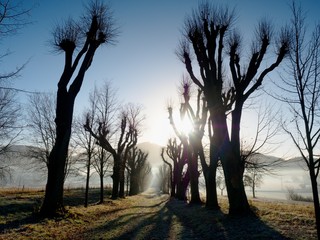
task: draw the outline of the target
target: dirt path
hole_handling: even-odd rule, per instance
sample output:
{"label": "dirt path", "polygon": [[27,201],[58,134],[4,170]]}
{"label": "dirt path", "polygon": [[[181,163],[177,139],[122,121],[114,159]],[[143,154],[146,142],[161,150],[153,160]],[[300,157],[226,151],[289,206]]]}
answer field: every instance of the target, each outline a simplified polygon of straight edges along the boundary
{"label": "dirt path", "polygon": [[112,208],[110,212],[106,212],[105,216],[101,216],[96,221],[94,225],[85,231],[81,238],[86,239],[197,239],[194,233],[170,210],[167,205],[168,201],[168,195],[158,195],[151,191],[150,191],[121,201],[121,208]]}

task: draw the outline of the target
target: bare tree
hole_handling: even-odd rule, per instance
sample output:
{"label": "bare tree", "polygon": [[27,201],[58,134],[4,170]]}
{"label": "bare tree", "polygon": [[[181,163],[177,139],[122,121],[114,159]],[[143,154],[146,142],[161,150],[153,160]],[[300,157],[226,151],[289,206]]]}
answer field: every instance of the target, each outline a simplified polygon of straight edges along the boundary
{"label": "bare tree", "polygon": [[162,148],[161,151],[161,155],[163,162],[167,165],[169,173],[170,189],[170,195],[171,197],[175,197],[176,195],[176,190],[177,182],[175,177],[174,176],[174,175],[177,170],[177,165],[175,161],[176,158],[173,158],[174,162],[174,166],[166,159],[164,155],[165,151],[165,148]]}
{"label": "bare tree", "polygon": [[[25,9],[23,6],[22,1],[5,0],[0,2],[0,33],[2,38],[14,35],[20,30],[27,25],[31,23],[29,20],[30,13],[32,8]],[[3,73],[0,74],[0,89],[13,90],[18,90],[11,87],[11,84],[7,85],[10,79],[18,77],[21,71],[25,67],[25,63],[21,66],[16,68],[16,69],[9,72]],[[6,53],[0,54],[0,60],[2,60],[10,54],[8,50]]]}
{"label": "bare tree", "polygon": [[252,191],[252,197],[254,198],[256,197],[255,193],[256,187],[259,187],[262,182],[263,176],[265,172],[269,171],[267,161],[266,163],[262,162],[258,156],[258,155],[252,156],[254,157],[249,158],[246,164],[246,170],[244,174],[244,185],[250,187]]}
{"label": "bare tree", "polygon": [[13,91],[6,89],[0,89],[0,156],[4,154],[8,151],[10,147],[17,139],[22,129],[19,127],[18,122],[21,115],[20,109],[20,105],[16,101],[16,95]]}
{"label": "bare tree", "polygon": [[[28,148],[27,157],[34,159],[34,166],[42,173],[46,174],[49,166],[49,160],[50,152],[54,144],[56,136],[54,119],[55,113],[55,101],[54,94],[48,93],[36,93],[29,96],[29,102],[27,110],[28,114],[28,126],[31,132],[32,137],[33,145],[32,147]],[[65,164],[64,177],[64,183],[69,175],[76,175],[77,171],[73,167],[78,159],[73,156],[76,147],[74,142],[72,140],[71,142]]]}
{"label": "bare tree", "polygon": [[[98,1],[92,1],[87,9],[87,13],[78,23],[70,19],[63,25],[58,25],[53,32],[53,45],[57,51],[64,52],[65,58],[64,70],[58,83],[56,111],[55,124],[56,122],[56,138],[55,143],[49,157],[49,161],[48,176],[44,200],[40,210],[41,215],[49,217],[65,211],[63,204],[63,176],[65,169],[65,164],[68,154],[68,148],[71,135],[71,129],[75,99],[81,88],[86,72],[91,66],[95,52],[103,44],[110,43],[114,39],[116,31],[114,27],[114,23],[108,6]],[[82,45],[81,50],[76,53],[76,48]],[[75,58],[72,57],[76,54]]]}
{"label": "bare tree", "polygon": [[32,135],[33,143],[33,147],[29,148],[28,156],[35,160],[40,170],[44,167],[46,172],[49,165],[49,157],[51,149],[53,148],[56,136],[54,119],[55,117],[55,110],[54,106],[56,105],[55,98],[54,94],[48,93],[37,93],[35,94],[29,95],[29,101],[27,109],[28,117],[28,125],[31,131]]}
{"label": "bare tree", "polygon": [[128,172],[130,176],[130,187],[129,194],[130,196],[135,195],[143,191],[143,185],[141,185],[141,181],[140,181],[144,169],[147,164],[148,153],[144,152],[136,147],[133,147],[129,153],[126,167]]}
{"label": "bare tree", "polygon": [[[10,164],[5,161],[6,157],[3,155],[10,150],[10,146],[15,143],[22,130],[21,126],[19,126],[20,108],[16,98],[17,92],[12,86],[11,80],[20,76],[20,73],[25,66],[25,63],[21,66],[15,68],[17,69],[7,72],[0,73],[0,178],[4,179],[10,175]],[[1,39],[6,37],[15,35],[19,30],[30,23],[28,19],[32,8],[24,9],[21,2],[9,0],[0,1],[0,29]],[[0,54],[0,61],[5,63],[5,58],[11,53],[8,51]]]}
{"label": "bare tree", "polygon": [[[99,122],[99,126],[96,128],[91,128],[87,121],[84,126],[87,131],[97,140],[98,144],[108,152],[112,154],[113,160],[113,172],[112,176],[113,182],[112,198],[115,199],[119,197],[125,197],[125,170],[126,160],[131,149],[136,146],[138,139],[140,125],[143,118],[140,116],[141,112],[141,107],[130,104],[126,106],[120,115],[120,125],[113,131],[110,130],[114,127],[110,122],[106,121]],[[117,136],[112,137],[113,134]]]}
{"label": "bare tree", "polygon": [[[89,120],[88,124],[92,127],[93,121],[94,121],[95,111],[95,107],[91,105],[90,110],[86,111],[83,115],[77,118],[74,125],[75,125],[75,140],[77,144],[80,149],[80,156],[81,158],[79,162],[83,162],[84,161],[86,178],[85,193],[84,207],[87,207],[88,205],[89,194],[90,178],[92,174],[91,168],[92,164],[92,160],[94,156],[96,147],[95,141],[91,134],[86,131],[83,127],[83,122],[85,122],[87,118]],[[85,160],[81,161],[83,156]]]}
{"label": "bare tree", "polygon": [[[186,200],[187,198],[186,194],[187,190],[190,180],[190,176],[186,167],[187,163],[187,159],[183,155],[183,143],[178,144],[176,138],[173,139],[169,139],[166,148],[162,148],[161,154],[162,160],[163,158],[164,163],[168,165],[170,172],[171,196],[176,198],[180,200]],[[167,155],[173,163],[172,165],[166,157]]]}
{"label": "bare tree", "polygon": [[158,175],[158,177],[160,185],[160,190],[163,194],[167,194],[169,193],[170,183],[170,170],[167,164],[163,163],[158,169],[159,170]]}
{"label": "bare tree", "polygon": [[256,197],[255,193],[255,189],[262,183],[262,180],[265,175],[271,175],[275,174],[278,169],[283,166],[283,161],[281,158],[269,157],[265,154],[272,153],[275,148],[271,146],[277,145],[273,140],[279,132],[280,128],[279,122],[275,117],[279,115],[279,111],[273,111],[269,105],[264,108],[263,109],[262,104],[257,112],[257,125],[252,142],[245,140],[249,138],[242,137],[243,139],[241,146],[241,155],[242,161],[244,165],[245,170],[244,175],[244,185],[249,186],[252,190],[252,194],[254,199]]}
{"label": "bare tree", "polygon": [[320,80],[319,76],[320,70],[320,24],[315,25],[314,29],[309,33],[305,19],[305,14],[302,9],[293,2],[291,7],[292,13],[291,25],[292,41],[290,56],[290,65],[288,68],[288,75],[283,78],[284,86],[280,86],[283,93],[281,100],[287,103],[291,112],[290,118],[283,122],[283,128],[290,137],[301,155],[308,168],[312,188],[318,238],[320,239],[320,213],[318,189],[317,179],[320,169],[320,161],[318,149],[319,148],[320,128],[319,129],[320,120],[319,116],[320,112],[319,100],[320,94]]}
{"label": "bare tree", "polygon": [[[113,130],[111,126],[114,124],[115,118],[119,104],[116,97],[116,93],[109,82],[106,82],[100,87],[95,86],[89,97],[89,109],[85,111],[83,118],[79,119],[78,124],[78,130],[77,137],[80,147],[85,150],[86,162],[85,160],[86,170],[86,200],[88,196],[89,186],[89,180],[91,173],[91,166],[94,167],[99,176],[100,182],[100,203],[102,203],[104,199],[104,178],[108,170],[110,163],[110,154],[108,153],[95,142],[95,138],[83,127],[83,122],[87,124],[89,128],[93,129],[97,129],[102,122],[108,125],[110,130],[110,137],[114,136],[113,135]],[[87,203],[87,200],[84,201]]]}
{"label": "bare tree", "polygon": [[23,6],[23,1],[5,0],[0,2],[0,7],[1,11],[0,26],[0,34],[3,36],[7,36],[16,34],[17,32],[28,24],[30,24],[29,20],[28,20],[31,10],[31,8],[25,9]]}
{"label": "bare tree", "polygon": [[[215,162],[221,161],[224,171],[225,176],[229,202],[229,214],[246,214],[251,212],[244,189],[243,178],[244,166],[242,163],[240,151],[240,127],[243,105],[248,98],[255,92],[262,83],[266,75],[271,72],[278,66],[285,56],[288,50],[288,32],[284,30],[280,34],[278,39],[276,57],[272,64],[271,64],[264,69],[260,67],[265,58],[272,39],[272,26],[265,21],[261,21],[258,25],[257,32],[257,37],[253,42],[249,58],[240,55],[241,39],[240,34],[231,30],[235,17],[235,12],[223,7],[219,8],[212,6],[207,2],[199,5],[199,8],[185,20],[184,38],[181,42],[178,54],[184,64],[192,80],[204,93],[210,117],[210,123],[213,135],[211,139],[210,161]],[[229,66],[232,82],[226,78],[223,60],[224,46],[228,46]],[[190,44],[192,48],[199,66],[199,72],[200,78],[196,77],[191,55]],[[227,122],[227,114],[231,112],[232,117],[231,130],[230,135]],[[247,63],[240,59],[249,59],[249,63]]]}
{"label": "bare tree", "polygon": [[104,179],[106,175],[110,170],[111,163],[112,159],[112,155],[103,148],[100,146],[98,146],[95,151],[95,154],[93,155],[92,164],[95,170],[99,176],[100,182],[100,198],[99,203],[103,203],[104,201]]}
{"label": "bare tree", "polygon": [[[191,132],[184,132],[184,130],[179,128],[176,124],[173,117],[173,110],[172,106],[168,106],[169,120],[171,125],[176,135],[179,139],[183,146],[183,150],[182,157],[186,159],[188,166],[188,172],[190,180],[191,196],[190,203],[194,204],[201,203],[200,195],[199,190],[199,178],[200,174],[198,168],[198,163],[199,153],[202,149],[202,145],[201,141],[203,136],[204,131],[203,130],[206,123],[206,118],[203,122],[199,115],[200,115],[199,102],[197,103],[198,108],[196,114],[190,104],[191,92],[191,81],[187,78],[183,78],[182,83],[182,87],[181,89],[183,100],[180,106],[180,118],[181,122],[186,121],[190,121],[192,126]],[[205,109],[205,119],[206,115],[207,109]],[[200,101],[199,95],[197,100]],[[201,96],[201,90],[200,93]]]}
{"label": "bare tree", "polygon": [[223,192],[226,187],[225,182],[225,180],[223,176],[221,175],[223,174],[221,174],[217,176],[216,181],[217,186],[220,190],[220,195],[223,196]]}
{"label": "bare tree", "polygon": [[123,154],[121,163],[120,168],[120,182],[119,195],[124,198],[125,190],[125,178],[124,174],[126,165],[126,161],[128,160],[130,151],[137,145],[138,139],[138,138],[141,134],[141,130],[143,122],[145,118],[142,114],[142,107],[141,105],[129,103],[124,108],[122,114],[127,119],[129,126],[129,132],[131,132],[131,140],[129,145],[127,145]]}

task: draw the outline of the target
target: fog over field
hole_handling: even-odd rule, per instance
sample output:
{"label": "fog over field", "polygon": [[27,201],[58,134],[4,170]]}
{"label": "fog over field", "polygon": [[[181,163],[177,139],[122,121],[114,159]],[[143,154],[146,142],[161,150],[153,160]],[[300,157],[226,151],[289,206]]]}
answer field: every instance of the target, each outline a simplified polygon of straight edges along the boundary
{"label": "fog over field", "polygon": [[[262,182],[256,189],[256,197],[261,198],[268,198],[286,200],[288,189],[294,189],[295,192],[307,197],[312,195],[311,192],[310,180],[303,161],[299,160],[299,158],[294,158],[285,161],[285,163],[270,174],[263,177]],[[10,176],[2,180],[1,185],[3,187],[26,188],[37,188],[44,189],[46,182],[46,171],[44,165],[39,163],[35,163],[32,159],[26,157],[28,146],[13,146],[12,150],[13,152],[6,156],[6,161],[13,164],[10,170]],[[143,150],[149,153],[148,160],[151,164],[153,168],[154,177],[153,182],[156,182],[157,168],[163,164],[160,154],[162,146],[152,143],[146,142],[138,145]],[[77,187],[85,187],[85,174],[77,170],[78,175],[71,174],[67,179],[65,185],[66,188]],[[98,176],[95,172],[90,179],[90,187],[99,187],[99,180]],[[112,180],[109,173],[105,179],[105,184],[111,184]],[[252,197],[252,191],[248,188],[246,189],[248,197]],[[265,156],[267,158],[273,159],[275,157]],[[220,194],[220,190],[217,188],[218,194]],[[202,193],[204,195],[204,185]],[[227,193],[224,189],[224,195]]]}

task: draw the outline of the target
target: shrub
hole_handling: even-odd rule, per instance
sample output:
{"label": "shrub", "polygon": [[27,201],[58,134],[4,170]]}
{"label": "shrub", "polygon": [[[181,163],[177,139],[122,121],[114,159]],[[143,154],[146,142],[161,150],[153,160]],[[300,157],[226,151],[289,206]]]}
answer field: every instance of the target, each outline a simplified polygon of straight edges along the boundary
{"label": "shrub", "polygon": [[313,202],[313,198],[311,197],[305,197],[301,195],[296,193],[293,188],[287,188],[287,199],[289,200],[296,201]]}

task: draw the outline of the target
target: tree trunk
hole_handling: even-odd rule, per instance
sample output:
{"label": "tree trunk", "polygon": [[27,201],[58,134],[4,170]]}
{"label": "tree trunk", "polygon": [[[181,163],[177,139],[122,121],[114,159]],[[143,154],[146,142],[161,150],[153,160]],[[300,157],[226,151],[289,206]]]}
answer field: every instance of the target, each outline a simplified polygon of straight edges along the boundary
{"label": "tree trunk", "polygon": [[252,185],[252,190],[253,198],[256,198],[255,191],[255,187],[256,183],[255,185],[255,180],[253,180]]}
{"label": "tree trunk", "polygon": [[130,189],[129,194],[130,196],[137,195],[139,192],[139,187],[137,175],[134,170],[133,172],[131,169],[130,180]]}
{"label": "tree trunk", "polygon": [[91,158],[92,157],[88,156],[87,168],[86,179],[85,197],[84,207],[87,207],[88,206],[88,202],[89,188],[90,174]]}
{"label": "tree trunk", "polygon": [[247,215],[251,213],[251,210],[247,198],[243,182],[243,171],[239,163],[241,161],[239,156],[235,156],[233,152],[231,148],[224,158],[222,162],[225,177],[226,181],[226,186],[228,194],[229,204],[229,215]]}
{"label": "tree trunk", "polygon": [[[204,167],[206,170],[204,173],[206,179],[206,195],[207,193],[206,200],[206,207],[210,209],[216,210],[220,209],[218,202],[216,186],[216,174],[218,163],[218,159],[219,159],[218,155],[218,151],[214,143],[215,139],[211,137],[210,142],[210,164],[209,166],[205,165]],[[204,156],[203,149],[202,150],[202,154],[204,158]],[[204,161],[203,166],[205,163]]]}
{"label": "tree trunk", "polygon": [[209,169],[207,173],[205,178],[206,184],[206,208],[215,210],[219,210],[220,208],[218,203],[216,185],[216,173],[217,165],[214,165],[210,164]]}
{"label": "tree trunk", "polygon": [[316,221],[316,226],[318,239],[320,239],[320,211],[318,190],[317,181],[314,168],[310,169],[309,168],[309,172],[311,181],[313,196],[314,209]]}
{"label": "tree trunk", "polygon": [[55,144],[51,152],[49,157],[48,170],[48,175],[45,194],[44,200],[39,213],[43,216],[52,217],[59,213],[63,213],[65,209],[63,205],[63,195],[65,175],[65,170],[68,153],[68,150],[71,133],[71,126],[73,113],[73,109],[75,96],[69,96],[65,89],[58,89],[57,98],[56,121],[56,139]]}
{"label": "tree trunk", "polygon": [[188,166],[190,177],[191,199],[190,202],[192,204],[197,204],[202,203],[200,198],[199,189],[199,181],[198,162],[198,153],[196,152],[197,153],[189,154],[188,161]]}
{"label": "tree trunk", "polygon": [[120,168],[119,163],[118,156],[114,156],[114,163],[112,179],[113,181],[112,195],[112,199],[117,199],[119,197],[119,193],[120,175]]}
{"label": "tree trunk", "polygon": [[119,180],[119,197],[121,198],[125,198],[125,173],[124,175],[125,170],[125,166],[121,162],[119,177],[120,177]]}
{"label": "tree trunk", "polygon": [[190,181],[190,177],[189,170],[188,170],[183,177],[182,175],[181,178],[177,186],[177,197],[179,200],[183,200],[183,201],[187,200],[187,189]]}
{"label": "tree trunk", "polygon": [[100,199],[99,203],[102,204],[104,201],[104,183],[103,176],[103,172],[101,172],[100,175]]}
{"label": "tree trunk", "polygon": [[40,210],[40,215],[48,217],[53,217],[60,213],[64,213],[65,210],[63,204],[63,196],[64,174],[64,162],[66,158],[58,154],[60,151],[56,150],[58,145],[57,143],[51,152],[49,159],[48,175],[44,200]]}
{"label": "tree trunk", "polygon": [[240,142],[240,126],[242,110],[243,105],[242,101],[239,99],[237,100],[235,108],[232,112],[231,142],[228,145],[226,142],[226,146],[224,152],[223,162],[222,162],[224,169],[228,194],[230,208],[229,209],[229,214],[234,215],[246,215],[251,213],[251,211],[247,198],[245,191],[244,182],[243,183],[244,164],[241,157]]}
{"label": "tree trunk", "polygon": [[129,188],[131,188],[131,182],[130,184],[131,180],[131,173],[129,176],[129,172],[127,169],[126,182],[126,194],[129,195],[130,195],[130,191]]}

